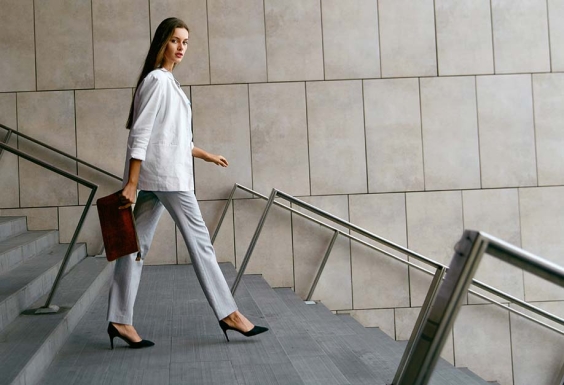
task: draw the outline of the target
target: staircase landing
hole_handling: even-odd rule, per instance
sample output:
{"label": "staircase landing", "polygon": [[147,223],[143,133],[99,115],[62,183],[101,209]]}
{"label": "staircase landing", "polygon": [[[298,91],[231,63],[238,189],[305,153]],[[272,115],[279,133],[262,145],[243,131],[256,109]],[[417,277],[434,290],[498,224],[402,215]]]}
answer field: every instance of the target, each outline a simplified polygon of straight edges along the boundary
{"label": "staircase landing", "polygon": [[[378,329],[364,328],[349,316],[332,314],[324,305],[306,305],[289,289],[273,289],[258,275],[244,276],[235,298],[241,311],[254,323],[269,327],[270,331],[260,336],[248,339],[236,333],[228,332],[231,342],[226,342],[198,283],[192,265],[175,266],[145,266],[136,305],[135,326],[143,337],[155,341],[156,347],[132,351],[120,339],[115,349],[111,350],[106,332],[107,288],[101,291],[99,297],[89,309],[55,359],[40,384],[195,384],[199,385],[220,384],[309,384],[335,385],[354,384],[387,384],[391,382],[406,343],[396,342]],[[434,385],[485,385],[489,384],[474,375],[460,370],[441,360],[430,383]],[[228,282],[233,282],[235,271],[231,264],[220,264]]]}

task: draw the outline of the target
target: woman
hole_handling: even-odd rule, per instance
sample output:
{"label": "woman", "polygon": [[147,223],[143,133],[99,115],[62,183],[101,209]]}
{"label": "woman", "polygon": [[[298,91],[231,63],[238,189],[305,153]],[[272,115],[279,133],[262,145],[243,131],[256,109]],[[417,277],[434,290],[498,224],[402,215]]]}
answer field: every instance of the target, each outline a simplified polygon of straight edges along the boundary
{"label": "woman", "polygon": [[172,74],[173,68],[181,62],[187,47],[189,30],[184,22],[176,18],[169,18],[160,23],[156,31],[139,78],[127,125],[130,130],[124,174],[121,208],[127,208],[136,202],[137,190],[140,190],[134,210],[141,252],[119,258],[116,262],[114,276],[110,290],[108,312],[108,332],[113,350],[113,339],[118,336],[134,348],[153,346],[153,342],[141,339],[132,325],[133,309],[141,275],[143,260],[149,249],[159,218],[165,209],[170,213],[185,240],[197,277],[227,339],[227,330],[235,330],[246,336],[259,334],[269,329],[254,325],[239,312],[220,269],[195,197],[192,170],[192,156],[226,168],[229,164],[223,156],[211,154],[193,145],[191,129],[191,109],[189,101]]}

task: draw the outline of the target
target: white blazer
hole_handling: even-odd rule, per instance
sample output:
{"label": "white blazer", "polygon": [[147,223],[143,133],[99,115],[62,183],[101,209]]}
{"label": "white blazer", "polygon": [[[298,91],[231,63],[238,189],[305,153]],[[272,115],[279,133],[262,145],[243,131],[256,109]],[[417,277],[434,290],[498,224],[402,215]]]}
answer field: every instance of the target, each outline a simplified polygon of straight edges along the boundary
{"label": "white blazer", "polygon": [[129,175],[129,162],[131,158],[142,160],[138,184],[138,190],[159,191],[194,191],[193,171],[191,119],[192,115],[190,102],[171,73],[165,69],[160,68],[150,72],[140,84],[135,95],[133,120],[128,140],[123,187],[127,183]]}

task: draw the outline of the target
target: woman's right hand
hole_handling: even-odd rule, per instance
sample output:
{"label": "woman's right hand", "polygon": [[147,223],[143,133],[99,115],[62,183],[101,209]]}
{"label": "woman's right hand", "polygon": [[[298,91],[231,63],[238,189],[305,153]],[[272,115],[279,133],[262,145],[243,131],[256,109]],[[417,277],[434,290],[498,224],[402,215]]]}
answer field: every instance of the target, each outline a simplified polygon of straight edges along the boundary
{"label": "woman's right hand", "polygon": [[137,190],[137,185],[133,183],[129,182],[128,182],[122,191],[120,197],[120,203],[123,205],[119,206],[119,209],[124,209],[128,208],[133,204],[134,204],[136,200]]}

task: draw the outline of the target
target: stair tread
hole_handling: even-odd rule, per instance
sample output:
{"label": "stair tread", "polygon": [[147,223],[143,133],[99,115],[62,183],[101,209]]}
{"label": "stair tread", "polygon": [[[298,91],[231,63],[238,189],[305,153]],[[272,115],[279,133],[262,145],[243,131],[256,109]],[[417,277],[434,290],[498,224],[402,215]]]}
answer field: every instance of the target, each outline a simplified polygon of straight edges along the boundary
{"label": "stair tread", "polygon": [[[244,275],[235,296],[239,308],[253,323],[269,327],[270,331],[250,340],[235,332],[228,331],[230,343],[225,342],[223,335],[199,285],[193,267],[189,265],[172,266],[145,266],[136,304],[134,324],[143,337],[156,343],[155,347],[134,351],[127,349],[124,343],[116,341],[116,349],[110,351],[105,331],[108,287],[104,289],[63,347],[40,382],[45,385],[64,383],[82,384],[93,383],[118,383],[136,379],[140,382],[161,383],[184,383],[189,382],[207,384],[225,383],[240,384],[260,383],[323,384],[385,384],[392,379],[406,343],[394,341],[378,329],[363,331],[352,317],[336,316],[322,304],[306,305],[291,289],[270,287],[261,275]],[[474,380],[453,368],[440,363],[430,383],[434,385],[475,385]],[[235,269],[231,266],[219,264],[228,282],[235,280]]]}
{"label": "stair tread", "polygon": [[[30,306],[39,298],[49,292],[56,277],[67,249],[68,245],[63,245],[54,246],[40,254],[25,261],[21,264],[8,272],[0,276],[0,331],[16,319],[20,313]],[[66,269],[68,273],[76,264],[86,257],[86,244],[76,244],[71,254]]]}
{"label": "stair tread", "polygon": [[[67,250],[69,244],[58,244],[25,261],[15,268],[3,274],[0,274],[0,302],[9,296],[21,289],[55,265],[62,261]],[[86,257],[86,249],[85,244],[75,244],[73,248],[73,253],[83,249],[84,255]]]}
{"label": "stair tread", "polygon": [[19,247],[23,246],[39,239],[43,237],[57,232],[56,230],[38,230],[36,231],[27,231],[14,237],[5,240],[0,243],[0,255],[6,252]]}
{"label": "stair tread", "polygon": [[16,236],[0,241],[0,273],[5,273],[13,269],[26,260],[51,247],[58,243],[58,231],[27,231]]}
{"label": "stair tread", "polygon": [[[339,314],[338,317],[340,318],[367,341],[378,344],[378,343],[394,347],[392,348],[397,351],[393,354],[397,357],[401,358],[408,341],[395,341],[380,329],[376,327],[365,327],[350,315],[346,314]],[[445,360],[440,358],[435,369],[435,378],[430,381],[441,381],[447,383],[454,383],[459,380],[461,384],[474,385],[483,385],[487,383],[475,374],[469,371],[465,371],[466,368],[457,368],[453,366]],[[393,371],[394,376],[400,359],[398,359]],[[465,376],[459,375],[460,370]],[[463,378],[464,382],[460,379]]]}
{"label": "stair tread", "polygon": [[[36,315],[20,314],[15,321],[8,325],[0,334],[0,361],[4,364],[0,365],[0,384],[10,384],[28,364],[32,358],[60,326],[65,326],[71,313],[69,309],[78,302],[103,269],[109,264],[104,260],[93,258],[86,258],[67,274],[61,281],[57,292],[52,302],[63,309],[58,314]],[[47,298],[46,294],[32,305],[32,308],[37,308],[43,305]],[[60,338],[59,335],[52,338]]]}

